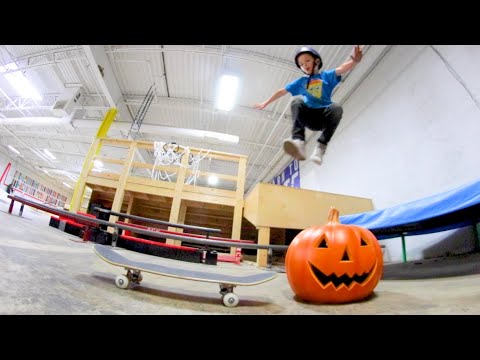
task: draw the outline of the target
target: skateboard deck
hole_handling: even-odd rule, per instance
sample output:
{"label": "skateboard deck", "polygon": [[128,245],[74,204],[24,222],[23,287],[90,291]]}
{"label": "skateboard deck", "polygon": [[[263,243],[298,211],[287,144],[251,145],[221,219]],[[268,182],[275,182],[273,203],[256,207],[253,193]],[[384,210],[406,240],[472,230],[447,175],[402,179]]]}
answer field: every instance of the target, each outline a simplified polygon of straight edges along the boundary
{"label": "skateboard deck", "polygon": [[240,285],[247,286],[257,285],[274,279],[278,273],[266,271],[259,272],[249,275],[236,276],[218,273],[200,271],[170,267],[163,265],[131,260],[121,255],[109,246],[95,244],[94,251],[101,259],[112,265],[122,267],[127,271],[127,275],[118,275],[115,280],[116,286],[123,289],[127,289],[130,283],[135,283],[139,284],[143,278],[141,272],[176,278],[196,281],[216,283],[220,284],[220,293],[222,297],[223,304],[228,307],[233,307],[238,305],[239,299],[237,295],[233,292],[233,288]]}

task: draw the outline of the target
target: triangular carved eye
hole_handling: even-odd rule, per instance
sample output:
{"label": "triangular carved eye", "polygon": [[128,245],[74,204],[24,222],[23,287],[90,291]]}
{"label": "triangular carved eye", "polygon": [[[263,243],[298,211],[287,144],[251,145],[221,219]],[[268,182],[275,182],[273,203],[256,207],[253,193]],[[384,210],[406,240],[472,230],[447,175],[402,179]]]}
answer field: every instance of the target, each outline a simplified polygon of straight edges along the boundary
{"label": "triangular carved eye", "polygon": [[364,239],[362,237],[361,239],[361,246],[368,246],[368,245]]}
{"label": "triangular carved eye", "polygon": [[326,238],[322,238],[318,247],[321,248],[328,248],[328,245],[325,239]]}

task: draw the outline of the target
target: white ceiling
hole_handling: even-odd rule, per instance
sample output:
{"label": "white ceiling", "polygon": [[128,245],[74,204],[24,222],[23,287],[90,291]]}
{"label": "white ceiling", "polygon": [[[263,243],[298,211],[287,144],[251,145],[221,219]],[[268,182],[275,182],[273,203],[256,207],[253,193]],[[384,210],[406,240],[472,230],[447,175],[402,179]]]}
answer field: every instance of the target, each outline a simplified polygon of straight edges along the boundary
{"label": "white ceiling", "polygon": [[[6,153],[10,144],[22,153],[18,161],[36,171],[46,168],[52,181],[60,185],[63,181],[75,185],[67,174],[78,176],[89,148],[108,109],[115,106],[119,111],[108,137],[125,138],[129,137],[139,140],[173,142],[181,145],[244,155],[248,156],[247,176],[245,189],[246,193],[258,182],[270,181],[291,159],[283,153],[282,141],[290,135],[291,125],[290,110],[286,107],[291,97],[285,96],[262,111],[253,109],[253,104],[265,100],[276,90],[302,75],[292,59],[296,50],[301,45],[48,45],[0,45],[0,66],[14,61],[43,97],[40,102],[21,98],[0,72],[0,145]],[[240,91],[235,107],[229,112],[216,110],[214,106],[218,79],[222,73],[231,73],[240,76]],[[325,68],[334,68],[349,58],[354,45],[311,45],[321,53]],[[81,93],[70,117],[63,117],[52,109],[65,89],[81,87]],[[212,138],[183,135],[177,129],[196,129],[239,136],[239,144],[221,142]],[[146,111],[138,132],[129,132],[134,119],[141,119],[139,112],[149,89],[154,84],[154,97],[149,107],[142,107]],[[353,69],[349,87],[353,89],[370,69],[367,65]],[[33,151],[47,148],[58,159],[48,162]],[[42,120],[55,116],[59,122],[50,124]],[[344,91],[336,101],[342,102],[348,91]],[[364,55],[372,46],[364,45]],[[97,65],[103,68],[103,78]]]}

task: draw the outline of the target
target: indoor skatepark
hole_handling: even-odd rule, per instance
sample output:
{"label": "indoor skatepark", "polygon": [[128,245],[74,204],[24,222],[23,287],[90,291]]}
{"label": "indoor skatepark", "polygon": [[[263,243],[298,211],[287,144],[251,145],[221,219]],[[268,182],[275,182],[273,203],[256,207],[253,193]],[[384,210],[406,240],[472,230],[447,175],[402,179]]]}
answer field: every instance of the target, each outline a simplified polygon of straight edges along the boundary
{"label": "indoor skatepark", "polygon": [[[253,286],[240,286],[235,289],[240,298],[240,305],[231,309],[222,305],[218,285],[145,274],[142,284],[126,290],[115,287],[115,276],[122,273],[121,269],[99,259],[93,252],[94,244],[48,226],[49,215],[26,206],[21,218],[18,214],[20,205],[16,204],[12,215],[7,214],[10,201],[2,199],[0,205],[0,222],[7,225],[1,233],[0,250],[2,275],[2,314],[89,314],[142,315],[204,314],[313,315],[418,314],[479,314],[480,306],[477,300],[480,295],[480,270],[478,254],[450,258],[385,265],[384,277],[377,286],[372,297],[360,302],[337,305],[310,304],[297,299],[289,286],[282,263],[273,263],[271,271],[278,271],[278,276],[270,282]],[[247,272],[258,269],[254,261],[246,261],[239,265],[231,263],[217,263],[227,273],[238,274],[239,270]],[[184,263],[186,267],[198,264]]]}
{"label": "indoor skatepark", "polygon": [[[266,283],[235,288],[241,302],[234,308],[223,307],[218,285],[146,274],[142,284],[123,291],[114,285],[119,268],[100,260],[93,250],[95,241],[67,232],[49,225],[52,216],[27,206],[20,212],[18,202],[9,213],[10,199],[2,198],[1,223],[6,225],[2,235],[2,269],[8,276],[2,314],[52,314],[133,313],[128,303],[140,314],[194,313],[199,314],[478,314],[474,299],[479,297],[476,288],[478,238],[475,195],[470,187],[459,207],[454,196],[444,203],[446,212],[434,212],[435,221],[424,228],[424,219],[416,217],[411,224],[391,213],[420,199],[443,194],[478,179],[476,125],[475,106],[469,107],[475,91],[462,69],[475,68],[476,47],[365,45],[363,61],[343,82],[333,97],[344,105],[344,117],[320,168],[307,160],[284,180],[285,171],[292,163],[284,156],[281,143],[291,130],[291,115],[286,101],[263,111],[252,110],[251,104],[263,98],[277,87],[265,81],[265,65],[285,72],[285,80],[299,75],[291,61],[292,48],[190,46],[137,48],[133,46],[6,46],[0,47],[6,63],[11,57],[28,77],[34,78],[45,98],[40,105],[23,101],[8,86],[0,85],[4,91],[0,113],[2,188],[18,180],[13,189],[15,196],[33,196],[73,213],[90,213],[93,206],[172,223],[220,228],[222,238],[265,246],[287,246],[296,234],[309,226],[325,224],[329,207],[336,206],[345,217],[374,210],[373,216],[390,218],[388,238],[380,240],[384,253],[384,273],[372,296],[362,301],[343,305],[309,304],[297,298],[288,284],[284,257],[278,252],[272,255],[265,249],[253,250],[234,246],[218,250],[217,268],[232,273],[256,271],[276,272],[276,278]],[[185,54],[194,66],[202,64],[204,70],[211,59],[228,59],[226,66],[239,66],[251,91],[244,91],[234,112],[213,111],[213,76],[199,88],[194,77],[186,81],[176,77],[187,73],[173,67]],[[154,153],[159,140],[169,148],[183,146],[192,152],[175,164],[159,164]],[[335,65],[348,58],[350,46],[318,46],[319,51]],[[458,126],[450,127],[452,114],[435,111],[444,101],[445,90],[452,107],[462,111]],[[237,145],[219,145],[224,139],[207,140],[214,131],[240,135]],[[156,74],[158,64],[167,66],[168,80]],[[184,246],[189,244],[166,236],[168,246]],[[158,88],[149,87],[152,74],[163,80]],[[417,69],[431,69],[419,84]],[[165,226],[161,231],[184,232],[179,226]],[[61,106],[65,94],[78,101]],[[307,138],[307,151],[312,151],[316,138]],[[48,74],[57,86],[41,84]],[[261,79],[265,87],[253,86],[252,78]],[[220,181],[212,186],[209,179],[214,173]],[[257,62],[258,53],[273,61]],[[72,117],[70,123],[59,117],[62,112]],[[136,233],[124,235],[141,239],[141,227]],[[196,84],[186,91],[176,84]],[[156,66],[146,70],[149,61],[155,58]],[[138,226],[126,219],[108,219]],[[272,179],[281,179],[282,185],[270,183]],[[429,204],[438,211],[439,201]],[[157,259],[162,265],[171,259]],[[151,109],[141,106],[152,101]],[[183,264],[188,268],[203,264]],[[243,261],[237,261],[240,248]]]}

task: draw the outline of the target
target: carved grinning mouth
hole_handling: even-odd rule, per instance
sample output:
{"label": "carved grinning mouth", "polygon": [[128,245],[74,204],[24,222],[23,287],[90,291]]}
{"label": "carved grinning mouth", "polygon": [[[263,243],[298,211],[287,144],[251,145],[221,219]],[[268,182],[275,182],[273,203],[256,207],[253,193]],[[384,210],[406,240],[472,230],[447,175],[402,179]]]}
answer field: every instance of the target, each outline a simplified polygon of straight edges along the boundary
{"label": "carved grinning mouth", "polygon": [[331,283],[337,288],[342,285],[344,285],[348,287],[354,282],[361,284],[367,280],[375,267],[376,262],[369,271],[361,275],[355,274],[352,278],[345,274],[341,276],[338,276],[333,273],[328,276],[321,271],[313,265],[309,263],[312,270],[314,274],[317,279],[324,287]]}

